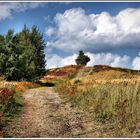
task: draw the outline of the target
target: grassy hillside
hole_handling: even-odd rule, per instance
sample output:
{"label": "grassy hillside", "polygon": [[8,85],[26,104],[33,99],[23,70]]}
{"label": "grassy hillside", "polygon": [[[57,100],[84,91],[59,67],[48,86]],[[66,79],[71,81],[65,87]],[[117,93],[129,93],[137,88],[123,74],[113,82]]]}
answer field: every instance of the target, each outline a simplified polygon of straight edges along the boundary
{"label": "grassy hillside", "polygon": [[131,70],[130,69],[116,68],[103,65],[99,65],[92,67],[86,67],[71,65],[72,66],[61,67],[63,68],[52,69],[48,70],[47,74],[41,80],[44,82],[51,82],[55,84],[55,89],[61,96],[65,101],[70,103],[73,108],[77,108],[83,112],[83,116],[86,116],[90,121],[89,125],[96,121],[100,123],[101,126],[106,126],[106,131],[104,131],[95,135],[90,134],[82,135],[82,137],[140,137],[140,132],[137,130],[140,126],[139,122],[140,116],[140,109],[139,111],[140,105],[140,76],[139,71]]}

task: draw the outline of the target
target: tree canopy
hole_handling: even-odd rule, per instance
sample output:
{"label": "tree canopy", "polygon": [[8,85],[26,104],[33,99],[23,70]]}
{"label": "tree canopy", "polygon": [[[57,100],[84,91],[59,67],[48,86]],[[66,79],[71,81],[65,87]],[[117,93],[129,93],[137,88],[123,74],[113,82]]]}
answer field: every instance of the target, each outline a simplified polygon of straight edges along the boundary
{"label": "tree canopy", "polygon": [[90,60],[90,58],[86,55],[85,55],[83,51],[79,51],[79,55],[76,59],[75,61],[77,65],[83,65],[83,66],[87,65],[87,64]]}
{"label": "tree canopy", "polygon": [[21,32],[14,34],[14,31],[11,29],[10,28],[5,36],[1,35],[0,36],[0,75],[4,75],[7,80],[19,80],[17,81],[23,80],[27,80],[29,81],[38,79],[38,78],[44,74],[45,70],[45,56],[44,52],[45,42],[43,38],[43,35],[41,34],[36,26],[34,26],[30,29],[27,28],[26,25],[25,25]]}

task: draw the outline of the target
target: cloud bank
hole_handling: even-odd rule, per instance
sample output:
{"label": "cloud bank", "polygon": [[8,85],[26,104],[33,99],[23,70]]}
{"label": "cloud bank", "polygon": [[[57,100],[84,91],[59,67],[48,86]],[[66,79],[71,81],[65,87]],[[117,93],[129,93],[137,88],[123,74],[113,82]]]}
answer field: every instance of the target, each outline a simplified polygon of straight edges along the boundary
{"label": "cloud bank", "polygon": [[[127,67],[130,61],[130,57],[126,55],[122,56],[116,55],[118,54],[106,53],[101,53],[95,54],[90,52],[86,52],[88,53],[84,53],[89,56],[91,60],[87,65],[87,66],[91,66],[100,64],[104,65],[108,65],[116,67]],[[62,57],[56,54],[51,54],[53,55],[46,55],[47,63],[47,68],[51,68],[62,67],[67,65],[76,64],[75,61],[76,57],[77,59],[78,54],[74,54],[70,56],[64,57]]]}
{"label": "cloud bank", "polygon": [[55,19],[54,17],[55,26],[51,26],[47,28],[46,28],[45,32],[46,34],[50,39],[47,44],[49,46],[53,48],[53,47],[64,51],[69,51],[73,52],[81,50],[81,49],[87,52],[89,51],[92,52],[96,52],[96,51],[100,52],[104,50],[117,48],[130,47],[140,47],[139,41],[140,39],[140,8],[130,8],[120,11],[116,16],[112,16],[108,13],[107,12],[103,12],[99,14],[86,14],[86,10],[79,8],[72,8],[74,9],[67,10],[63,13],[62,14],[60,13],[56,14]]}

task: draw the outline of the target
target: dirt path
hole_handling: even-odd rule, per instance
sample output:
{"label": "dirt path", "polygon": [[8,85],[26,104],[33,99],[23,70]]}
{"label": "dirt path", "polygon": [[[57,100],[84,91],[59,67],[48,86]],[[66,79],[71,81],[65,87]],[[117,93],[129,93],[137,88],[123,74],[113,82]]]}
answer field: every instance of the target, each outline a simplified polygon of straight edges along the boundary
{"label": "dirt path", "polygon": [[[42,88],[31,89],[27,90],[23,95],[24,101],[24,108],[23,112],[20,117],[15,118],[11,123],[10,121],[8,125],[6,128],[7,135],[11,137],[20,138],[40,138],[63,137],[100,137],[104,136],[104,137],[108,135],[108,133],[111,133],[110,127],[104,125],[104,126],[94,122],[91,117],[89,119],[88,116],[89,114],[84,113],[71,106],[70,103],[62,100],[57,93],[55,93],[53,89],[45,87],[40,87]],[[107,127],[109,128],[109,129],[107,133]]]}
{"label": "dirt path", "polygon": [[73,125],[74,125],[76,129],[81,131],[83,128],[78,112],[70,107],[70,105],[68,104],[63,103],[58,94],[54,92],[52,88],[51,88],[41,87],[43,88],[30,89],[23,93],[24,103],[24,110],[20,117],[17,118],[10,122],[7,128],[6,127],[8,135],[8,136],[15,137],[25,138],[30,137],[69,137],[73,135],[72,129]]}

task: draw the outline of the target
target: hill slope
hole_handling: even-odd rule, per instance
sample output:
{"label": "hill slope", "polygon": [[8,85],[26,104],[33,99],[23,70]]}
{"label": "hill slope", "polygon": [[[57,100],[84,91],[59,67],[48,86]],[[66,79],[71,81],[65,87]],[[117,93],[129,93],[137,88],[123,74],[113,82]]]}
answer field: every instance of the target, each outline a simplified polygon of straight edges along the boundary
{"label": "hill slope", "polygon": [[111,67],[106,65],[96,65],[93,67],[86,67],[74,65],[70,65],[61,68],[49,69],[46,74],[47,75],[42,78],[43,81],[51,81],[51,82],[56,79],[68,78],[69,80],[76,79],[82,80],[83,82],[85,81],[89,82],[90,81],[96,80],[94,81],[112,80],[121,79],[119,80],[132,79],[139,79],[140,77],[139,71],[135,70],[128,69],[115,67]]}

